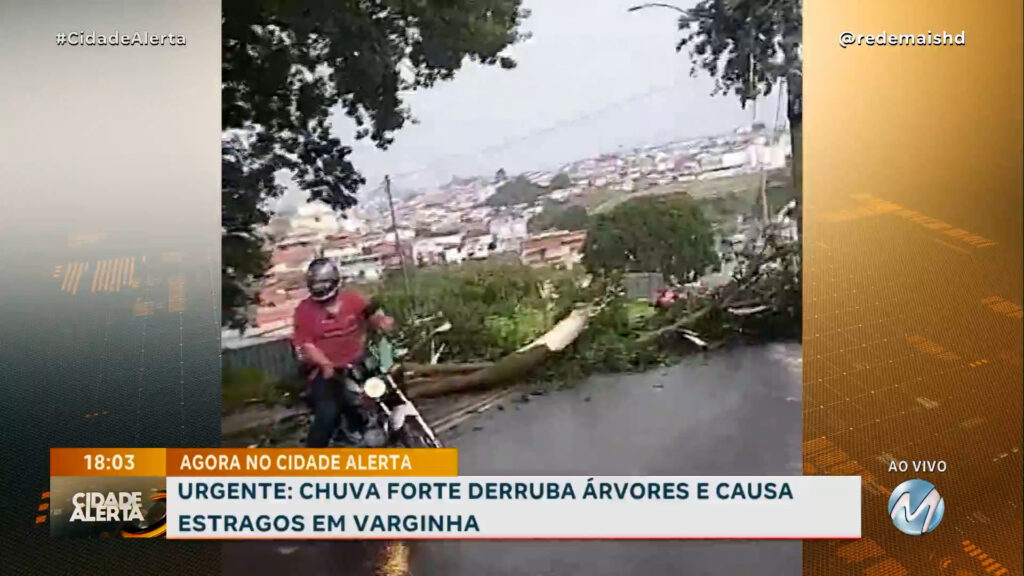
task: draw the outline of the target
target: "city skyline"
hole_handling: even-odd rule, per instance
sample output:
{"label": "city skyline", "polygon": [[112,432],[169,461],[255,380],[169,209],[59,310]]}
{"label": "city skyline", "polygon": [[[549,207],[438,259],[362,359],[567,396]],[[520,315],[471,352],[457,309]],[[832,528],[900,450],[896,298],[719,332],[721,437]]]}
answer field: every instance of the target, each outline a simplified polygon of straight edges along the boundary
{"label": "city skyline", "polygon": [[[332,118],[337,136],[353,148],[351,159],[367,181],[360,195],[379,186],[385,175],[390,174],[395,190],[426,188],[447,182],[453,176],[492,175],[501,167],[510,174],[552,168],[569,161],[658,142],[721,133],[752,122],[752,110],[742,108],[734,95],[712,96],[713,80],[701,74],[691,77],[689,57],[674,50],[678,34],[676,18],[670,12],[654,10],[627,13],[631,0],[611,0],[597,3],[580,0],[561,0],[543,3],[527,0],[524,4],[532,13],[523,26],[533,37],[508,51],[519,63],[514,70],[503,70],[467,63],[452,80],[406,96],[405,101],[418,121],[395,133],[395,143],[386,151],[377,150],[369,141],[354,141],[354,123],[337,109]],[[758,120],[770,126],[775,122],[777,92],[758,103]],[[305,196],[290,183],[278,208],[293,208],[305,202]],[[681,7],[687,8],[694,2],[680,2]]]}

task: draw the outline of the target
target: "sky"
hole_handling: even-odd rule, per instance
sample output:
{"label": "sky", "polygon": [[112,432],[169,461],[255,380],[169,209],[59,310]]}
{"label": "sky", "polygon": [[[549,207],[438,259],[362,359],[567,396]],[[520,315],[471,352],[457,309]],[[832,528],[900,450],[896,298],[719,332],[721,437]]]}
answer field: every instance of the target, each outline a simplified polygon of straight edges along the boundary
{"label": "sky", "polygon": [[[377,150],[368,140],[353,142],[352,160],[368,182],[362,196],[371,195],[389,173],[396,191],[427,187],[447,182],[453,176],[492,175],[501,167],[511,174],[532,170],[554,169],[563,163],[621,149],[725,132],[752,122],[752,109],[743,110],[735,96],[710,96],[714,82],[703,73],[691,78],[689,57],[674,50],[679,36],[675,11],[653,8],[630,13],[626,10],[640,0],[526,0],[523,5],[532,12],[522,28],[533,37],[507,50],[519,65],[511,70],[468,64],[450,81],[408,95],[405,99],[419,123],[395,132],[395,142],[385,151]],[[336,134],[351,143],[355,126],[339,109],[332,118]],[[778,111],[776,93],[758,105],[758,119],[772,126]],[[304,201],[303,194],[294,189],[284,196],[282,206],[293,206]],[[685,9],[696,2],[681,0],[675,4]]]}

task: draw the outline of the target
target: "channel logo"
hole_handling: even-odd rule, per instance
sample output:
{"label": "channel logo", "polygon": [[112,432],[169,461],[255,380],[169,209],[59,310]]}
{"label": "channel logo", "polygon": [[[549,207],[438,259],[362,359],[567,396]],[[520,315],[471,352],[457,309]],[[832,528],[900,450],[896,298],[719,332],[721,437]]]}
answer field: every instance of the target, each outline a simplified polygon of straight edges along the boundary
{"label": "channel logo", "polygon": [[888,507],[890,516],[895,527],[905,534],[914,535],[921,535],[932,531],[940,524],[943,518],[945,509],[944,500],[933,485],[929,482],[919,479],[912,479],[902,483],[894,489],[890,497]]}

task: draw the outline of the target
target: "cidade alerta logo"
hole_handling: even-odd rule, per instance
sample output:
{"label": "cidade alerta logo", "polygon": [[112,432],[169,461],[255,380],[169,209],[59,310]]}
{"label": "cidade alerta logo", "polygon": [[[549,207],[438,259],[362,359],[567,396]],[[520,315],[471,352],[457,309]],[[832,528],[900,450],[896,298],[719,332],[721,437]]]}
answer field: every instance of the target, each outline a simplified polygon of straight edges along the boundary
{"label": "cidade alerta logo", "polygon": [[164,537],[166,530],[166,490],[153,490],[148,499],[148,504],[144,503],[143,492],[80,492],[75,494],[72,499],[74,510],[68,522],[96,523],[103,524],[113,522],[120,524],[118,532],[122,538],[157,538]]}
{"label": "cidade alerta logo", "polygon": [[141,492],[78,492],[71,497],[74,509],[68,522],[115,522],[140,521],[144,520],[141,508]]}
{"label": "cidade alerta logo", "polygon": [[929,482],[919,479],[912,479],[902,483],[893,490],[888,503],[889,514],[895,527],[905,534],[914,535],[921,535],[932,531],[940,524],[943,518],[945,509],[944,500],[933,485]]}

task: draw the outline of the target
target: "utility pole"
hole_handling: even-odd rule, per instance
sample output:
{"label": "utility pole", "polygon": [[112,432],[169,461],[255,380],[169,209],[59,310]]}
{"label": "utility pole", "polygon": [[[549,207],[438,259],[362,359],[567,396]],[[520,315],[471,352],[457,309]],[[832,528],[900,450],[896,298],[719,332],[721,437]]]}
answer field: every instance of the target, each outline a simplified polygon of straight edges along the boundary
{"label": "utility pole", "polygon": [[[754,148],[755,160],[760,170],[760,197],[762,205],[763,219],[763,226],[766,231],[770,224],[770,218],[766,195],[766,170],[756,147]],[[753,134],[753,128],[757,121],[757,100],[760,92],[756,88],[755,63],[753,53],[753,39],[749,59],[749,69],[750,75],[749,82],[751,93],[753,94],[752,103],[753,116],[751,126],[751,134]]]}
{"label": "utility pole", "polygon": [[750,77],[749,81],[750,85],[750,89],[753,95],[752,101],[752,117],[751,130],[752,130],[757,121],[758,101],[759,91],[756,90],[755,64],[752,49],[749,58],[749,65]]}
{"label": "utility pole", "polygon": [[405,258],[400,239],[391,190],[391,186],[390,175],[385,175],[385,191],[389,207],[391,222],[394,233],[395,247],[399,256],[406,292],[412,302],[413,297]]}

